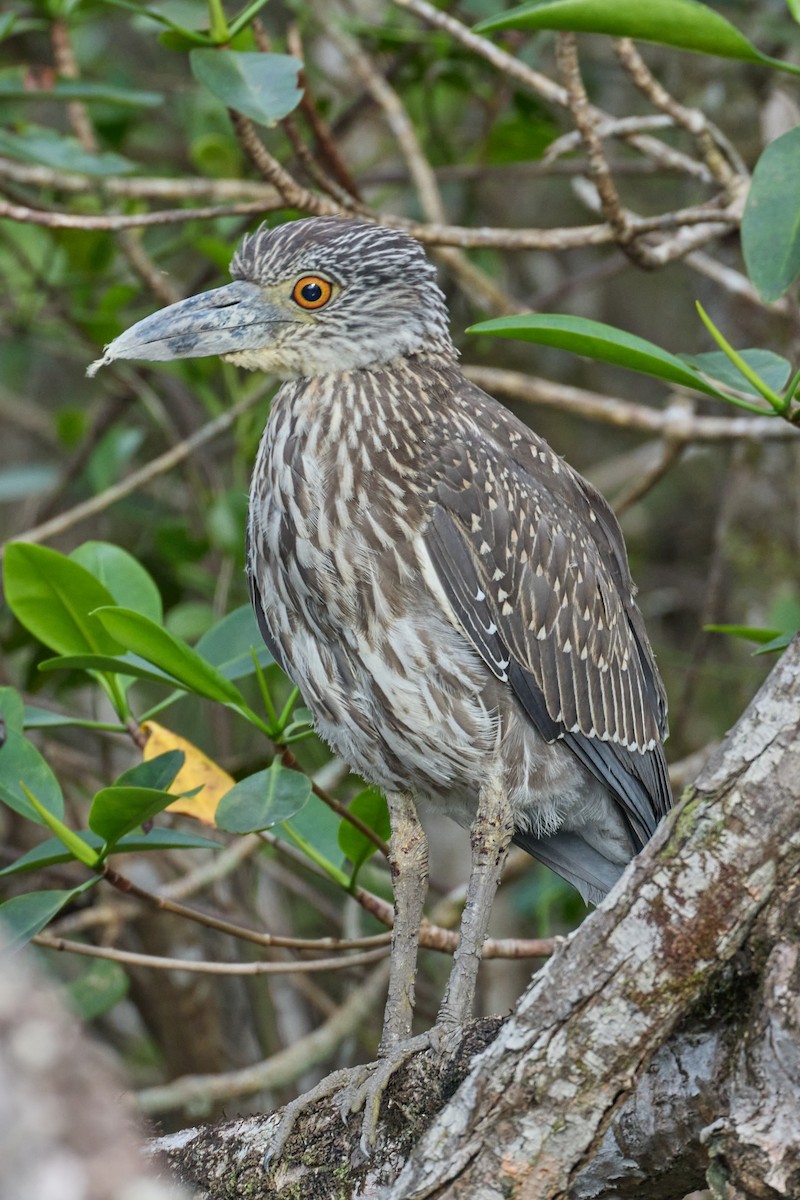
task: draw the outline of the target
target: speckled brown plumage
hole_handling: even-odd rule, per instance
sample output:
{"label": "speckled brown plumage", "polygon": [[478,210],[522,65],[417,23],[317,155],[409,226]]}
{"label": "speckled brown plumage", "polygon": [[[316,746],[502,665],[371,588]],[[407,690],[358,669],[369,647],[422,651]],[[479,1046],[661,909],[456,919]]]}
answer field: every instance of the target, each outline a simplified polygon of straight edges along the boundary
{"label": "speckled brown plumage", "polygon": [[[579,886],[586,899],[599,900],[654,829],[671,802],[662,745],[666,732],[666,700],[638,608],[619,525],[601,496],[527,427],[464,377],[449,336],[444,300],[421,248],[404,234],[358,221],[322,217],[261,231],[245,241],[232,262],[234,283],[150,317],[111,345],[107,357],[173,357],[216,352],[245,367],[276,372],[286,378],[273,403],[253,476],[248,533],[248,569],[255,612],[274,656],[300,688],[322,736],[356,771],[389,791],[409,791],[469,826],[488,778],[500,777],[511,805],[516,841]],[[333,296],[319,311],[305,312],[292,303],[292,286],[309,274],[326,280]]]}

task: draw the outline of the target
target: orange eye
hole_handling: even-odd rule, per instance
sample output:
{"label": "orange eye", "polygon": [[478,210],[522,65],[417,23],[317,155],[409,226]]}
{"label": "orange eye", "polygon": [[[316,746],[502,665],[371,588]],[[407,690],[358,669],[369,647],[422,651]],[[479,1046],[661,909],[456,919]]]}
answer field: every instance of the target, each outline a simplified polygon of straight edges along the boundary
{"label": "orange eye", "polygon": [[314,310],[322,307],[331,299],[332,289],[331,284],[321,277],[310,275],[300,279],[293,288],[292,297],[297,304],[306,310]]}

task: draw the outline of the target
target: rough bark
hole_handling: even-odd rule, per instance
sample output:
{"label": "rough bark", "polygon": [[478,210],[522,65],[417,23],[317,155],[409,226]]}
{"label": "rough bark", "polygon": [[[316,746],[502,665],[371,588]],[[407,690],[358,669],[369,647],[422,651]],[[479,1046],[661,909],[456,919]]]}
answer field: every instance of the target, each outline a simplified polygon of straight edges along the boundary
{"label": "rough bark", "polygon": [[487,1047],[493,1028],[471,1026],[454,1064],[441,1064],[423,1055],[393,1082],[377,1149],[369,1163],[359,1162],[357,1120],[346,1130],[332,1105],[308,1113],[267,1176],[259,1163],[275,1119],[253,1119],[186,1133],[161,1143],[182,1177],[202,1185],[205,1196],[325,1197],[440,1198],[599,1200],[613,1197],[676,1198],[707,1180],[720,1198],[800,1196],[800,943],[796,900],[800,883],[800,640],[796,640],[678,808],[602,905],[537,974],[515,1011]]}

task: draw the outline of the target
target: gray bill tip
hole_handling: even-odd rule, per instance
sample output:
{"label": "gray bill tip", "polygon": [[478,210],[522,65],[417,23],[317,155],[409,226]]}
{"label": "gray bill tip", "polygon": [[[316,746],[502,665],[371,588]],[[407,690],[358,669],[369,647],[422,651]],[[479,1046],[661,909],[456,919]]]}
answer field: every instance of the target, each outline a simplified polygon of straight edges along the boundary
{"label": "gray bill tip", "polygon": [[106,347],[102,357],[92,362],[86,369],[86,377],[93,378],[101,367],[108,365],[114,360],[114,356],[109,351],[110,347]]}

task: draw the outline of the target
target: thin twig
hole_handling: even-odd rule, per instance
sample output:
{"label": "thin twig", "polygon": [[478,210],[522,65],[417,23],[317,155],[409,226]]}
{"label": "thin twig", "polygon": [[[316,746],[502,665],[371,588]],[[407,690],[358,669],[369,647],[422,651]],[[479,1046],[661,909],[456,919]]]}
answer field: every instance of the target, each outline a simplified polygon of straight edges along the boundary
{"label": "thin twig", "polygon": [[281,199],[274,188],[260,181],[245,179],[215,179],[196,177],[105,176],[101,179],[95,179],[80,173],[44,165],[23,163],[0,156],[0,177],[31,186],[85,194],[91,186],[98,194],[128,199],[153,200],[182,200],[208,198],[218,202],[228,202],[238,199],[249,199],[264,205],[265,209],[274,206]]}
{"label": "thin twig", "polygon": [[117,232],[121,230],[186,222],[192,220],[210,220],[225,216],[237,216],[256,215],[285,206],[284,201],[277,196],[271,204],[260,199],[253,201],[195,208],[173,209],[134,214],[113,214],[91,215],[51,210],[41,210],[0,199],[0,217],[24,223],[37,225],[49,228]]}
{"label": "thin twig", "polygon": [[229,116],[235,133],[245,153],[261,176],[276,188],[285,205],[318,216],[342,215],[342,206],[326,196],[320,196],[301,186],[267,149],[257,134],[253,121],[234,110],[229,110]]}
{"label": "thin twig", "polygon": [[[446,214],[435,172],[426,158],[412,122],[398,94],[385,77],[379,72],[353,39],[337,33],[335,40],[361,79],[368,92],[381,109],[406,165],[419,199],[420,208],[426,221],[432,224],[445,224]],[[435,259],[447,267],[466,294],[474,300],[478,298],[489,312],[499,315],[508,315],[526,310],[523,305],[514,301],[486,274],[457,249],[446,247],[435,250]]]}
{"label": "thin twig", "polygon": [[[280,123],[289,140],[296,155],[309,177],[343,209],[357,211],[360,207],[358,200],[350,190],[342,186],[338,180],[330,178],[327,173],[317,162],[311,152],[305,144],[298,129],[294,116],[290,114],[283,118]],[[255,17],[251,27],[257,47],[262,53],[271,54],[271,41],[262,21]],[[302,90],[304,99],[307,85],[304,71],[299,71],[298,76],[298,85]],[[299,54],[295,56],[301,58]]]}
{"label": "thin twig", "polygon": [[710,172],[718,182],[727,187],[735,176],[747,176],[747,169],[738,152],[722,131],[699,110],[686,107],[674,98],[652,74],[630,38],[622,38],[614,41],[613,45],[617,58],[634,85],[655,107],[660,109],[695,138]]}
{"label": "thin twig", "polygon": [[216,931],[265,948],[291,949],[306,952],[357,950],[379,948],[389,945],[389,935],[379,934],[357,939],[308,939],[287,937],[262,933],[187,906],[160,893],[151,892],[106,864],[102,872],[104,880],[125,896],[134,896],[156,910],[170,913]]}
{"label": "thin twig", "polygon": [[[671,117],[665,115],[633,116],[595,121],[595,130],[598,137],[602,139],[617,137],[646,129],[655,130],[675,127]],[[560,136],[548,145],[538,163],[543,167],[551,167],[564,155],[574,152],[582,144],[582,136],[580,130],[574,129]]]}
{"label": "thin twig", "polygon": [[[361,200],[360,189],[338,147],[330,129],[322,117],[314,100],[304,68],[298,75],[298,85],[303,91],[299,108],[313,135],[318,152],[325,162],[332,175],[351,197],[357,201]],[[296,23],[292,23],[287,29],[287,44],[290,52],[304,63],[305,57],[300,30]]]}
{"label": "thin twig", "polygon": [[582,418],[686,442],[711,442],[787,440],[798,437],[799,431],[784,421],[766,416],[721,417],[697,415],[687,412],[683,403],[659,409],[505,369],[479,366],[465,366],[465,373],[474,383],[492,394],[500,394],[530,403],[571,413]]}
{"label": "thin twig", "polygon": [[228,976],[279,975],[335,971],[369,964],[379,961],[388,955],[390,946],[347,956],[305,961],[279,962],[229,962],[207,961],[184,958],[172,958],[127,951],[38,934],[31,939],[35,944],[48,949],[117,962],[125,965],[157,970],[177,970],[193,973]]}
{"label": "thin twig", "polygon": [[595,117],[591,110],[581,75],[577,52],[577,43],[574,33],[558,33],[556,43],[556,57],[559,71],[567,93],[569,109],[586,150],[590,176],[597,190],[602,214],[615,233],[615,238],[622,248],[637,258],[631,242],[632,235],[628,218],[623,208],[606,159],[602,141],[597,132]]}

